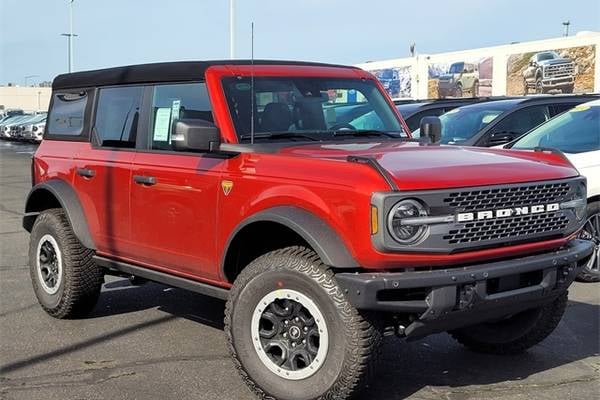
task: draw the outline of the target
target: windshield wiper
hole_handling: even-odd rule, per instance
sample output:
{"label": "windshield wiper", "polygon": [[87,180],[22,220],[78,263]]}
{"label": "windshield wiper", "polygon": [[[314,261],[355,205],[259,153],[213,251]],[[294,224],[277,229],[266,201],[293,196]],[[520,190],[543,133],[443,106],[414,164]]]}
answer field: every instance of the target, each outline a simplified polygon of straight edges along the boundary
{"label": "windshield wiper", "polygon": [[396,134],[389,132],[377,130],[339,130],[337,131],[331,131],[334,136],[371,136],[375,135],[376,136],[384,136],[392,138],[406,138],[398,134]]}
{"label": "windshield wiper", "polygon": [[[254,139],[287,138],[301,138],[308,139],[312,141],[318,141],[320,140],[309,135],[298,132],[288,131],[282,131],[280,132],[263,132],[254,134]],[[245,140],[250,140],[252,137],[252,135],[247,134],[245,135],[241,135],[240,139]]]}

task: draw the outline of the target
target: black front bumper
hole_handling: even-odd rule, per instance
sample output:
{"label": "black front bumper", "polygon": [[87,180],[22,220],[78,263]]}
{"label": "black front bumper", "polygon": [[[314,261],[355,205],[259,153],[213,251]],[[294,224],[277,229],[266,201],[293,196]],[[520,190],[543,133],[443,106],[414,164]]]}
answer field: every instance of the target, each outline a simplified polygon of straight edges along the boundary
{"label": "black front bumper", "polygon": [[410,323],[404,328],[404,334],[410,338],[418,338],[433,333],[455,329],[512,314],[542,305],[554,299],[568,288],[593,251],[593,242],[574,240],[558,251],[464,267],[418,272],[378,273],[340,273],[335,276],[349,300],[357,309],[386,312],[410,316]]}

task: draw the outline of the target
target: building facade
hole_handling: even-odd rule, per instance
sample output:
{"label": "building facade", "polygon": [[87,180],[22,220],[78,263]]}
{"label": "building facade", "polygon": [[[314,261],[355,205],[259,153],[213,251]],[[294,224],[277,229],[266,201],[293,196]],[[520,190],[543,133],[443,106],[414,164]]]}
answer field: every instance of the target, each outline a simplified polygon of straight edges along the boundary
{"label": "building facade", "polygon": [[0,109],[4,108],[5,110],[14,109],[21,109],[27,112],[47,111],[49,105],[51,94],[51,87],[30,87],[8,86],[0,86]]}

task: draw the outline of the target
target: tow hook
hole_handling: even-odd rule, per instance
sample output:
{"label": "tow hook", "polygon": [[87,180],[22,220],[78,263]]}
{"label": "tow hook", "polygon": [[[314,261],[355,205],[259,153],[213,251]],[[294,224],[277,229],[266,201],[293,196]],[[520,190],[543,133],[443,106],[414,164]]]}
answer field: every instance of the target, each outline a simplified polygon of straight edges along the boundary
{"label": "tow hook", "polygon": [[461,287],[459,294],[459,298],[458,309],[461,310],[471,307],[474,303],[477,296],[477,293],[475,289],[475,285],[468,284]]}
{"label": "tow hook", "polygon": [[392,326],[387,326],[384,330],[383,335],[386,336],[391,336],[393,335],[399,338],[404,338],[406,337],[405,333],[406,327],[400,323],[400,321],[395,317],[394,317]]}

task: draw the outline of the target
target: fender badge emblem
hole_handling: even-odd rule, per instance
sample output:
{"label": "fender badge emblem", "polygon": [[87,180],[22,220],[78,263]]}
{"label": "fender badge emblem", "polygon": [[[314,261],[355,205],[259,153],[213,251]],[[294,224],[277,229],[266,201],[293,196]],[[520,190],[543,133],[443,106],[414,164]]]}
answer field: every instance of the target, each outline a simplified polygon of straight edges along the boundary
{"label": "fender badge emblem", "polygon": [[226,196],[228,196],[230,193],[233,187],[233,182],[228,180],[225,180],[221,182],[221,184],[222,188],[225,195]]}

